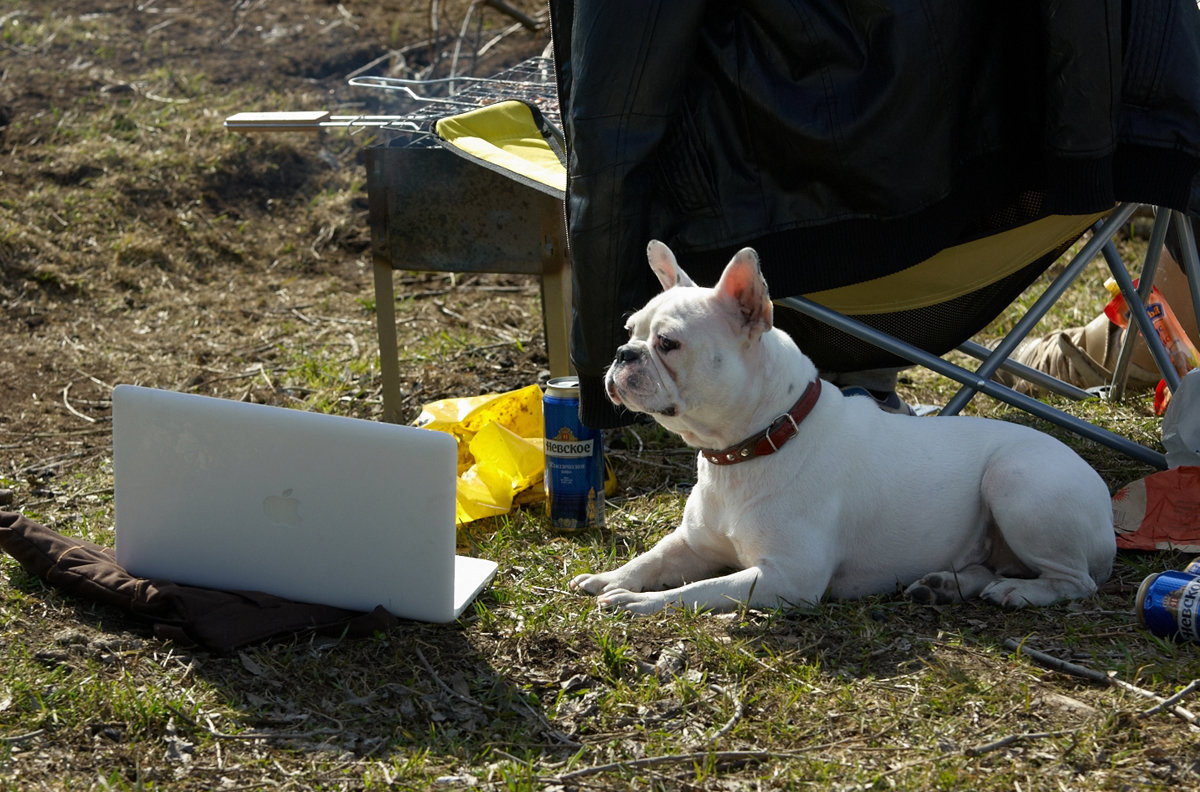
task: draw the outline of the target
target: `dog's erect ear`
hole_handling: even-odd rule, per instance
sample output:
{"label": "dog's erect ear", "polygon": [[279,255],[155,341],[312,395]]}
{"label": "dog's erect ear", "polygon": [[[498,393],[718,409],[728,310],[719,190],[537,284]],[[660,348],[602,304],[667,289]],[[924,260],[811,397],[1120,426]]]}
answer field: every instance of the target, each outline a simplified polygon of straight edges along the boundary
{"label": "dog's erect ear", "polygon": [[685,272],[680,268],[674,255],[665,244],[657,240],[651,240],[647,247],[647,254],[650,265],[657,276],[664,290],[679,286],[695,286],[695,284]]}
{"label": "dog's erect ear", "polygon": [[752,248],[742,248],[726,267],[716,287],[717,297],[731,302],[744,324],[753,336],[769,331],[773,324],[773,305],[769,296],[766,282],[761,273],[758,256]]}

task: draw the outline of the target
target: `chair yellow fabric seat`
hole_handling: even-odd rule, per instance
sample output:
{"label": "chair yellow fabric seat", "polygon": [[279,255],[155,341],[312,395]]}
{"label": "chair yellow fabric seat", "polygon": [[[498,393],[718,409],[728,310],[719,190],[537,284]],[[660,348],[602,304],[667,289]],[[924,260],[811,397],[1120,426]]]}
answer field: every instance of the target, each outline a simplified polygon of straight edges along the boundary
{"label": "chair yellow fabric seat", "polygon": [[913,266],[887,276],[839,288],[808,294],[808,298],[840,313],[851,315],[866,315],[911,310],[945,302],[972,293],[1016,272],[1062,245],[1063,239],[1075,239],[1107,213],[1086,216],[1052,215],[1012,229],[948,248]]}

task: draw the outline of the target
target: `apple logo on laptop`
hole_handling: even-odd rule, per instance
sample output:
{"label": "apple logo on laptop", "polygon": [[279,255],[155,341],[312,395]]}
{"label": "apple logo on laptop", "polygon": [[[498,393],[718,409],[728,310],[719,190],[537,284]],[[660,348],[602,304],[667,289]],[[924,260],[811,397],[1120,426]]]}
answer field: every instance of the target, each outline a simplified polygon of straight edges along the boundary
{"label": "apple logo on laptop", "polygon": [[264,514],[272,523],[294,527],[302,526],[303,520],[299,513],[300,500],[292,496],[293,490],[289,488],[283,491],[281,495],[271,495],[264,499],[262,506]]}

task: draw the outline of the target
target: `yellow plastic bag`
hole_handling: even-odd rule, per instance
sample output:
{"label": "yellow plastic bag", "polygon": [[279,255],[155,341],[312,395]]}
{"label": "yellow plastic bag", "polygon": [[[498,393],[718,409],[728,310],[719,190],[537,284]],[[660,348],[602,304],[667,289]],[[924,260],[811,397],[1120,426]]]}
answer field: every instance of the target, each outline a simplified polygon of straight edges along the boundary
{"label": "yellow plastic bag", "polygon": [[416,422],[418,426],[446,432],[455,437],[458,447],[457,519],[460,524],[485,517],[508,513],[515,501],[528,502],[540,496],[544,467],[542,401],[542,389],[535,384],[515,391],[470,397],[447,399],[426,404]]}

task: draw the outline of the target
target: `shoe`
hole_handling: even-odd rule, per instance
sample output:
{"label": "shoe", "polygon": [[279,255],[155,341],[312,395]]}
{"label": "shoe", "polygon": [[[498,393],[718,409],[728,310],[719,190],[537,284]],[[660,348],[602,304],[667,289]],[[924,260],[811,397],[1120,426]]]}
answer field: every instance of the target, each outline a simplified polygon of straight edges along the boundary
{"label": "shoe", "polygon": [[843,394],[849,396],[865,396],[872,399],[880,409],[886,412],[904,415],[916,415],[916,412],[893,391],[885,392],[874,391],[858,386],[848,386],[841,389]]}
{"label": "shoe", "polygon": [[[1022,342],[1011,357],[1012,362],[1020,363],[1048,374],[1083,389],[1102,387],[1111,383],[1124,331],[1101,313],[1086,326],[1065,329]],[[1128,370],[1127,387],[1132,390],[1152,389],[1160,378],[1159,374],[1131,363]],[[1000,371],[997,375],[998,380],[1020,392],[1030,395],[1037,395],[1039,388],[1007,372]]]}

